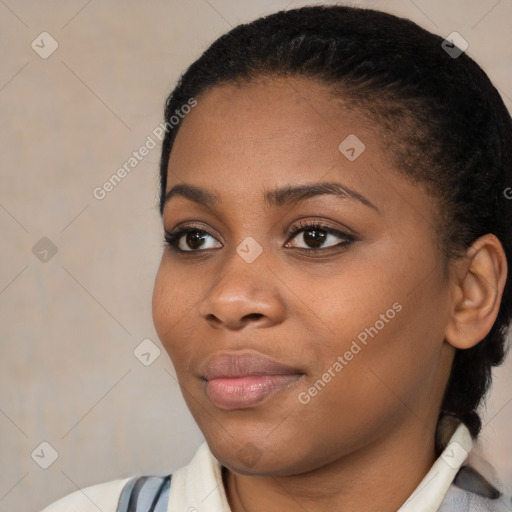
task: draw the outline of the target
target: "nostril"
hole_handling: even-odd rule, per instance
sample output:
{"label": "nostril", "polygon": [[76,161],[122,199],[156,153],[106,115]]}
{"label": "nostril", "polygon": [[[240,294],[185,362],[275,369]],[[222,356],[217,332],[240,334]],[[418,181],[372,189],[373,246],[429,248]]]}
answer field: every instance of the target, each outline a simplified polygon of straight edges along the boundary
{"label": "nostril", "polygon": [[249,314],[244,317],[246,319],[252,319],[256,320],[262,317],[264,315],[257,313],[251,313],[253,314]]}

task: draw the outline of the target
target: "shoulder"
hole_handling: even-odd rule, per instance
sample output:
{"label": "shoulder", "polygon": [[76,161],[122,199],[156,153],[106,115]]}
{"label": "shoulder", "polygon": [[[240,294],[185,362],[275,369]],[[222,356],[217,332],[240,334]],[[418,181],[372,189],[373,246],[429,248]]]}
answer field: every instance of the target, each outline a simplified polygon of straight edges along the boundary
{"label": "shoulder", "polygon": [[120,496],[125,486],[132,478],[120,479],[91,486],[74,492],[64,497],[44,508],[41,512],[98,512],[99,509],[103,512],[114,512],[116,511]]}

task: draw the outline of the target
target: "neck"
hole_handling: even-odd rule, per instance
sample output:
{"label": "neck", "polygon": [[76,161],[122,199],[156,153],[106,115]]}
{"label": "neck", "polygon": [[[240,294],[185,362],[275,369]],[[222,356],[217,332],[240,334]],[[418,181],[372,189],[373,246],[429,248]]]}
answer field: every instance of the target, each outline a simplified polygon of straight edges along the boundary
{"label": "neck", "polygon": [[429,470],[435,460],[434,436],[431,429],[424,428],[418,429],[418,419],[414,429],[405,427],[355,452],[342,457],[330,464],[302,474],[287,476],[254,476],[237,474],[223,467],[224,484],[232,512],[285,512],[303,509],[309,512],[340,512],[364,510],[366,512],[396,512],[412,493]]}

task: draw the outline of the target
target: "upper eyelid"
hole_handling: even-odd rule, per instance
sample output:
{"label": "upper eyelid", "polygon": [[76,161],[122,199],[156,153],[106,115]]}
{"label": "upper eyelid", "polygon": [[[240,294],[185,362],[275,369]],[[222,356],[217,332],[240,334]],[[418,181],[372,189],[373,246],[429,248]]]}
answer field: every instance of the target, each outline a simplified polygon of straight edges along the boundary
{"label": "upper eyelid", "polygon": [[294,235],[299,232],[303,231],[307,229],[313,229],[318,228],[332,234],[336,234],[353,237],[355,236],[354,232],[348,228],[340,228],[334,227],[322,221],[299,221],[299,223],[290,230],[290,234]]}

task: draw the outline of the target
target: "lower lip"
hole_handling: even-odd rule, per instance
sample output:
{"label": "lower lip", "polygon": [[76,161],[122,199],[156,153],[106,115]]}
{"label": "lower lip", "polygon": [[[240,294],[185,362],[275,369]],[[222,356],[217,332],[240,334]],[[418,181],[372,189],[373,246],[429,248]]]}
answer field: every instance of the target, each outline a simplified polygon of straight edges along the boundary
{"label": "lower lip", "polygon": [[279,375],[249,376],[233,378],[217,378],[206,382],[206,393],[210,400],[218,407],[226,410],[244,408],[254,406],[258,404],[270,395],[287,388],[300,378],[300,374],[292,375]]}

